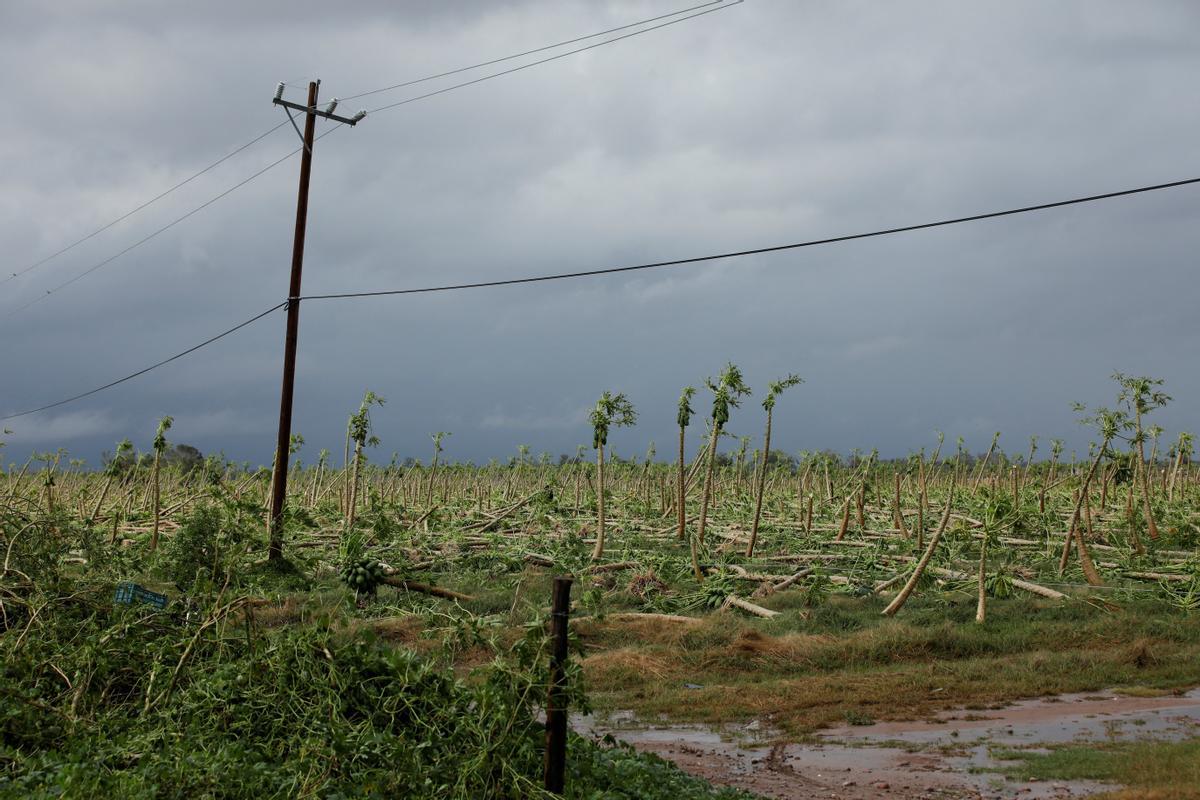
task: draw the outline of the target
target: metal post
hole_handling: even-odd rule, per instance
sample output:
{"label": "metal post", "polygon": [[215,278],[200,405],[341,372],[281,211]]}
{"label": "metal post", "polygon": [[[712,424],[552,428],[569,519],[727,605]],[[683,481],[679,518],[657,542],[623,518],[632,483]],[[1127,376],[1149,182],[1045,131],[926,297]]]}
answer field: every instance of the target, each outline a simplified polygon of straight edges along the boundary
{"label": "metal post", "polygon": [[299,300],[302,271],[310,176],[315,128],[315,111],[319,81],[309,82],[301,162],[293,253],[288,297],[285,345],[278,434],[272,483],[269,559],[277,559],[282,556],[283,522],[286,495],[299,315]]}
{"label": "metal post", "polygon": [[567,734],[567,708],[563,697],[566,687],[565,669],[568,656],[568,635],[571,577],[555,577],[553,587],[551,626],[552,649],[550,667],[550,682],[547,693],[546,712],[546,743],[544,769],[544,788],[548,791],[560,795],[564,792]]}

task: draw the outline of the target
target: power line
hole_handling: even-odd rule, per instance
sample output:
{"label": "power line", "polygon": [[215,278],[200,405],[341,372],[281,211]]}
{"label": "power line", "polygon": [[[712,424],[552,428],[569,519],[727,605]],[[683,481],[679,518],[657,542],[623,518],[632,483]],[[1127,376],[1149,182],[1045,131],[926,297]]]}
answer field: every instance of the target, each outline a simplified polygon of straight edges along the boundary
{"label": "power line", "polygon": [[[37,304],[53,294],[95,272],[182,222],[299,153],[304,148],[298,148],[293,150],[215,196],[120,251],[96,263],[24,304],[4,312],[0,319],[7,319]],[[339,128],[334,127],[317,137],[322,138]],[[287,123],[280,123],[279,127]]]}
{"label": "power line", "polygon": [[411,80],[345,97],[338,98],[343,102],[410,86],[527,56],[635,27],[726,2],[726,0],[711,0],[711,1],[677,11],[597,32],[486,61]]}
{"label": "power line", "polygon": [[439,292],[545,282],[655,269],[811,247],[947,226],[1038,211],[1173,188],[1200,183],[1200,177],[1193,178],[1053,202],[905,226],[765,247],[634,265],[538,276],[404,289],[313,295],[305,295],[293,299],[306,300],[341,299]]}
{"label": "power line", "polygon": [[53,253],[1,279],[0,285],[30,272],[60,256],[118,224],[205,174],[231,158],[252,146],[283,126],[281,122],[171,187],[111,221]]}
{"label": "power line", "polygon": [[[710,2],[592,34],[474,65],[355,95],[346,100],[390,90],[505,61],[667,18],[716,5],[716,7],[570,51],[377,108],[372,113],[415,102],[509,74],[681,22],[739,4],[745,0],[716,0]],[[64,288],[80,280],[137,248],[282,163],[299,152],[302,148],[292,151],[200,205],[120,251],[100,261],[28,302],[0,314],[0,319],[7,319],[39,303]],[[287,122],[281,122],[266,132],[163,193],[99,229],[40,261],[0,281],[0,285],[47,262],[115,225],[205,173],[269,135]],[[330,129],[316,138],[322,138],[335,129]]]}
{"label": "power line", "polygon": [[697,263],[862,239],[1020,214],[1179,187],[1200,183],[1200,177],[1077,198],[932,222],[788,244],[639,265],[542,276],[411,289],[303,296],[278,304],[223,332],[156,364],[87,392],[33,409],[0,417],[1,422],[51,409],[95,394],[118,385],[185,356],[239,330],[296,300],[338,299],[438,292],[531,283],[593,276]]}
{"label": "power line", "polygon": [[733,2],[636,31],[618,36],[558,54],[447,87],[434,91],[372,109],[368,113],[372,114],[387,110],[456,90],[557,60],[589,50],[693,19],[741,4],[745,0],[735,0]]}
{"label": "power line", "polygon": [[248,319],[202,342],[152,365],[101,386],[65,399],[36,408],[0,417],[0,421],[5,421],[52,409],[98,393],[133,379],[188,355],[221,339],[234,333],[279,309],[287,306],[287,301],[271,307]]}

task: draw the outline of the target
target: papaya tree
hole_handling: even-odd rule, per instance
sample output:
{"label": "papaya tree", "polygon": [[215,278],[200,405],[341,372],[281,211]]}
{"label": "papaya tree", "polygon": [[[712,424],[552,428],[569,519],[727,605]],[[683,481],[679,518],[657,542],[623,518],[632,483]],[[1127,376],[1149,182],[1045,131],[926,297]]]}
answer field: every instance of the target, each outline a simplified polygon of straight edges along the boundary
{"label": "papaya tree", "polygon": [[712,425],[707,456],[706,476],[701,501],[701,508],[697,531],[697,536],[700,547],[704,544],[707,516],[712,493],[713,477],[717,447],[724,427],[728,422],[731,408],[739,407],[741,398],[750,394],[750,390],[745,384],[740,370],[730,361],[715,381],[710,378],[706,380],[706,384],[713,393],[713,402],[711,416]]}
{"label": "papaya tree", "polygon": [[590,419],[593,429],[593,446],[597,453],[597,536],[591,559],[596,562],[602,557],[605,543],[605,471],[604,452],[610,427],[630,426],[636,422],[636,412],[633,406],[623,393],[613,394],[606,390],[596,404],[590,414]]}
{"label": "papaya tree", "polygon": [[1181,432],[1173,449],[1174,461],[1170,477],[1168,492],[1168,500],[1174,501],[1175,488],[1181,470],[1186,462],[1190,462],[1193,451],[1194,436],[1188,432]]}
{"label": "papaya tree", "polygon": [[777,397],[783,391],[802,382],[801,377],[791,374],[783,379],[769,383],[768,392],[761,405],[767,414],[762,457],[760,463],[755,490],[755,508],[750,537],[746,551],[747,558],[752,557],[757,538],[761,514],[767,468],[769,462],[773,413]]}
{"label": "papaya tree", "polygon": [[430,434],[434,445],[434,449],[428,481],[427,494],[427,502],[431,507],[433,504],[433,491],[435,475],[437,470],[440,455],[443,450],[442,443],[443,439],[451,435],[449,432],[440,431]]}
{"label": "papaya tree", "polygon": [[1132,434],[1131,441],[1136,451],[1138,466],[1138,475],[1142,491],[1143,508],[1148,534],[1151,539],[1157,539],[1159,535],[1151,504],[1148,470],[1145,458],[1144,445],[1148,433],[1144,425],[1144,417],[1153,410],[1164,407],[1172,398],[1156,388],[1163,385],[1163,380],[1146,377],[1128,376],[1116,371],[1112,377],[1121,387],[1119,401],[1132,416],[1127,422],[1126,427]]}
{"label": "papaya tree", "polygon": [[170,416],[165,416],[159,420],[153,442],[154,457],[152,471],[152,485],[153,525],[150,546],[151,552],[157,549],[160,531],[160,513],[161,509],[160,494],[160,465],[162,456],[169,446],[166,437],[166,433],[172,426],[174,419]]}
{"label": "papaya tree", "polygon": [[378,438],[371,434],[372,424],[370,416],[370,408],[374,405],[383,406],[386,399],[368,390],[365,395],[358,411],[350,417],[348,424],[349,435],[354,444],[354,448],[351,479],[346,516],[345,529],[348,533],[355,522],[359,479],[363,457],[363,446],[375,446],[379,444]]}
{"label": "papaya tree", "polygon": [[679,429],[679,437],[677,483],[677,503],[678,519],[677,538],[681,540],[685,537],[686,521],[686,482],[685,441],[686,429],[689,425],[694,411],[690,402],[696,391],[694,387],[688,385],[683,391],[678,401],[677,422]]}

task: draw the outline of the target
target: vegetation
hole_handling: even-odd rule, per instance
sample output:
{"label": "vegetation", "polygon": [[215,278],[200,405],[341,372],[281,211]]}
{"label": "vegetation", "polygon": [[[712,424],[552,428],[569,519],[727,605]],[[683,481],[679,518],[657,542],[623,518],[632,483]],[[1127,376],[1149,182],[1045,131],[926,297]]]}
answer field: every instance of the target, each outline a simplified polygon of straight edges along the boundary
{"label": "vegetation", "polygon": [[[628,397],[606,391],[591,414],[596,469],[579,458],[520,457],[481,467],[442,457],[447,433],[434,433],[432,462],[372,463],[371,417],[383,400],[369,392],[348,425],[344,466],[289,464],[284,558],[266,560],[270,472],[217,459],[172,460],[165,417],[145,459],[123,442],[103,469],[90,472],[60,453],[40,454],[0,473],[0,796],[321,797],[363,796],[539,797],[549,586],[554,574],[575,574],[570,705],[710,722],[758,720],[795,737],[844,720],[918,717],[944,708],[1048,693],[1118,687],[1164,690],[1195,684],[1200,645],[1200,481],[1185,434],[1162,454],[1145,416],[1166,401],[1153,380],[1119,377],[1118,409],[1082,409],[1097,440],[1088,459],[1065,461],[1053,439],[1048,460],[1034,461],[1038,446],[1011,458],[994,437],[985,455],[973,459],[964,446],[887,461],[875,454],[777,453],[767,424],[761,452],[753,460],[719,457],[718,445],[748,388],[732,363],[715,380],[708,438],[689,465],[685,453],[694,392],[685,389],[677,407],[681,450],[671,463],[617,459],[608,446],[608,431],[637,419]],[[568,792],[573,797],[727,797],[659,761],[616,745],[574,736],[569,749]],[[114,588],[125,580],[166,596],[166,608],[114,602]],[[798,378],[770,384],[764,411]]]}

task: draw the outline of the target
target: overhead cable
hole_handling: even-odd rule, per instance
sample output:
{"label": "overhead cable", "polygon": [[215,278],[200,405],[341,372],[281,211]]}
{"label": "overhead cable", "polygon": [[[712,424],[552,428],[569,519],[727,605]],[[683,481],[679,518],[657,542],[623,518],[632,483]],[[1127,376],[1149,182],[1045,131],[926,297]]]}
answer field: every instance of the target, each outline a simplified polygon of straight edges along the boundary
{"label": "overhead cable", "polygon": [[655,25],[541,59],[430,92],[388,104],[369,110],[368,114],[374,114],[453,91],[564,58],[590,50],[713,13],[741,4],[745,0],[735,0],[722,5]]}
{"label": "overhead cable", "polygon": [[57,258],[141,211],[179,189],[265,138],[285,124],[281,122],[186,178],[127,212],[49,255],[14,272],[0,280],[0,285],[30,272]]}
{"label": "overhead cable", "polygon": [[857,240],[1021,214],[1180,187],[1200,183],[1198,177],[998,211],[989,212],[931,222],[765,247],[628,266],[540,276],[396,290],[309,295],[289,299],[219,334],[153,365],[86,392],[32,409],[0,417],[0,422],[55,408],[111,388],[192,353],[243,328],[294,301],[326,299],[344,299],[450,291],[533,283],[594,276],[692,264]]}
{"label": "overhead cable", "polygon": [[608,275],[700,263],[851,241],[953,225],[1026,213],[1173,188],[1200,183],[1200,177],[1029,206],[865,232],[777,245],[641,264],[536,276],[401,289],[306,295],[293,299],[310,300],[342,299],[439,292],[523,284]]}
{"label": "overhead cable", "polygon": [[550,50],[657,21],[711,6],[727,4],[727,0],[711,0],[711,1],[687,8],[601,31],[581,36],[517,53],[411,80],[339,98],[343,102],[390,91],[485,67]]}
{"label": "overhead cable", "polygon": [[[92,265],[27,302],[4,312],[0,319],[7,319],[39,303],[55,293],[86,277],[153,239],[274,168],[288,160],[301,151],[302,147],[293,150],[201,204],[159,228],[118,252]],[[316,137],[319,139],[333,132],[338,127],[333,127]]]}
{"label": "overhead cable", "polygon": [[[740,4],[745,0],[715,0],[709,2],[591,34],[507,56],[343,98],[342,102],[451,75],[537,53],[664,19],[669,21],[509,69],[376,108],[373,113],[416,102],[562,58]],[[49,296],[104,267],[260,176],[299,152],[302,148],[293,151],[131,245],[93,265],[24,304],[0,313],[0,319],[6,319],[43,301]],[[159,195],[54,253],[0,280],[0,285],[35,269],[76,247],[163,198],[264,138],[288,122],[284,121]],[[316,137],[321,138],[330,133],[332,129]],[[698,9],[706,9],[693,14]]]}
{"label": "overhead cable", "polygon": [[254,316],[200,343],[147,367],[88,391],[48,404],[21,412],[0,416],[0,421],[5,421],[52,409],[85,398],[121,384],[182,358],[242,329],[277,310],[286,306],[288,302],[283,302],[265,310]]}

